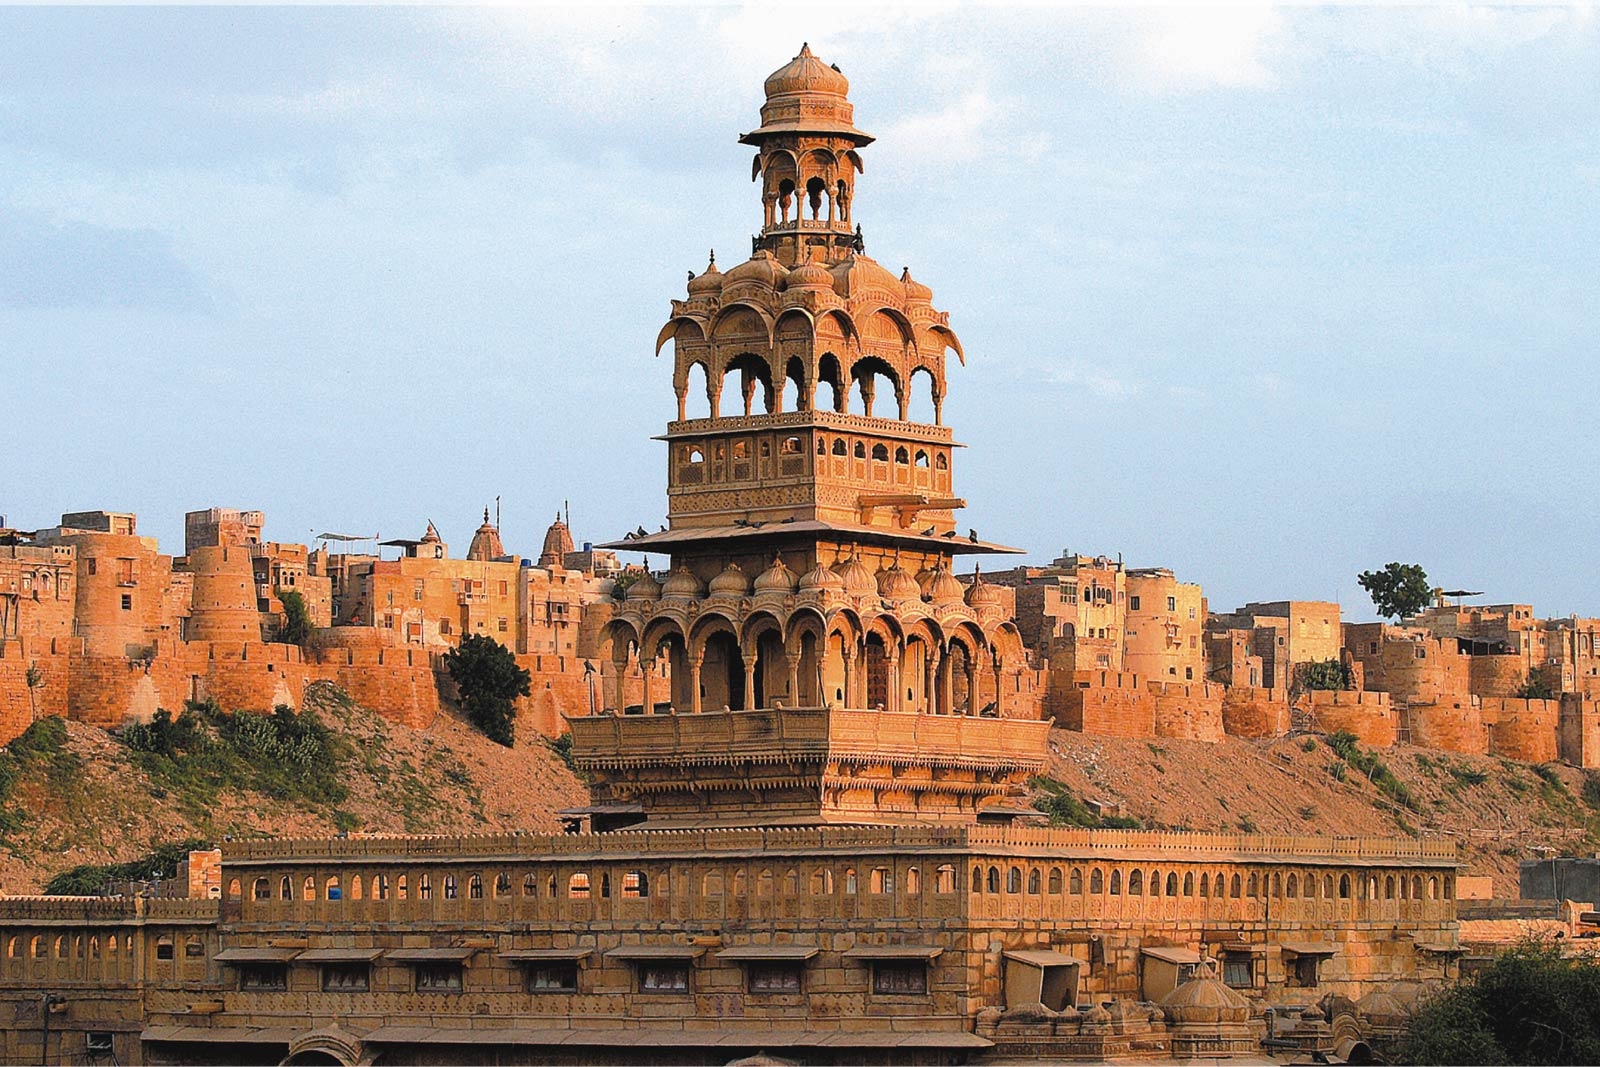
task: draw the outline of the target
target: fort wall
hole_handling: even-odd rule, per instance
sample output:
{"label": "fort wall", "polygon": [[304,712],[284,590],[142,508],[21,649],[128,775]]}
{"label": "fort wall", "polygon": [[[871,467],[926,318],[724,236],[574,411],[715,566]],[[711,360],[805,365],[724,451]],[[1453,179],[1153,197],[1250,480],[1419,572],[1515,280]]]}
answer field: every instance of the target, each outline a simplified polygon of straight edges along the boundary
{"label": "fort wall", "polygon": [[1537,763],[1549,762],[1558,759],[1561,709],[1561,701],[1486,697],[1481,700],[1480,713],[1489,730],[1490,753],[1516,760]]}
{"label": "fort wall", "polygon": [[1313,690],[1307,694],[1308,705],[1318,728],[1329,733],[1344,731],[1354,735],[1365,747],[1386,748],[1395,744],[1398,731],[1398,718],[1387,694],[1352,691],[1327,691]]}
{"label": "fort wall", "polygon": [[1439,749],[1467,754],[1487,755],[1489,748],[1489,737],[1478,707],[1467,701],[1444,703],[1410,703],[1407,709],[1407,720],[1412,743],[1421,747]]}
{"label": "fort wall", "polygon": [[1224,736],[1223,708],[1224,687],[1205,683],[1185,684],[1151,682],[1147,688],[1153,704],[1153,722],[1155,737],[1204,741],[1220,741]]}
{"label": "fort wall", "polygon": [[1222,701],[1221,713],[1225,735],[1247,738],[1264,738],[1282,736],[1288,733],[1291,727],[1291,715],[1286,690],[1236,685],[1226,688]]}

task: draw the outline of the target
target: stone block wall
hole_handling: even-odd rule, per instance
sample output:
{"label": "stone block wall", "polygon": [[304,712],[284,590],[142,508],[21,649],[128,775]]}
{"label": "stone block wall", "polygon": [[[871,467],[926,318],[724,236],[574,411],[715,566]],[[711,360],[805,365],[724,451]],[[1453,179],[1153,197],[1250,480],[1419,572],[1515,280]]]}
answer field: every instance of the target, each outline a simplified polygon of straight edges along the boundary
{"label": "stone block wall", "polygon": [[1526,662],[1522,656],[1513,654],[1500,655],[1477,655],[1470,657],[1469,680],[1471,694],[1486,697],[1512,697],[1526,684],[1528,671]]}
{"label": "stone block wall", "polygon": [[1447,703],[1411,704],[1407,710],[1407,719],[1412,743],[1417,746],[1478,755],[1488,754],[1489,736],[1478,707],[1468,702],[1451,702]]}
{"label": "stone block wall", "polygon": [[1562,760],[1584,768],[1600,768],[1600,707],[1593,698],[1579,694],[1565,694],[1561,701],[1558,748]]}
{"label": "stone block wall", "polygon": [[1151,682],[1148,688],[1152,698],[1154,731],[1157,737],[1205,741],[1219,741],[1224,737],[1223,708],[1224,687],[1205,683],[1185,684]]}
{"label": "stone block wall", "polygon": [[1236,685],[1227,688],[1222,700],[1221,713],[1224,731],[1229,736],[1248,738],[1264,738],[1282,736],[1290,732],[1291,716],[1286,690],[1281,688],[1269,689]]}
{"label": "stone block wall", "polygon": [[1484,697],[1481,702],[1480,714],[1489,728],[1489,741],[1491,754],[1512,759],[1536,763],[1550,762],[1558,758],[1561,710],[1561,702],[1557,700],[1536,700]]}
{"label": "stone block wall", "polygon": [[1310,710],[1319,728],[1330,733],[1345,731],[1355,735],[1364,746],[1379,748],[1391,747],[1395,742],[1398,730],[1398,718],[1387,694],[1352,691],[1311,691],[1306,695]]}

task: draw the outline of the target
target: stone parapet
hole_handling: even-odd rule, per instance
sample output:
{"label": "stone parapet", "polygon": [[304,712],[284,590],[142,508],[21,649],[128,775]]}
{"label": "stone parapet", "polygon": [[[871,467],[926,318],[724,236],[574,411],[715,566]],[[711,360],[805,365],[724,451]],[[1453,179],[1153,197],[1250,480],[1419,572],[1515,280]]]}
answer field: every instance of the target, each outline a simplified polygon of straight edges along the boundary
{"label": "stone parapet", "polygon": [[1398,732],[1398,718],[1387,693],[1375,692],[1313,690],[1306,695],[1309,708],[1318,727],[1328,733],[1344,731],[1354,735],[1364,746],[1379,748],[1389,748],[1395,743]]}

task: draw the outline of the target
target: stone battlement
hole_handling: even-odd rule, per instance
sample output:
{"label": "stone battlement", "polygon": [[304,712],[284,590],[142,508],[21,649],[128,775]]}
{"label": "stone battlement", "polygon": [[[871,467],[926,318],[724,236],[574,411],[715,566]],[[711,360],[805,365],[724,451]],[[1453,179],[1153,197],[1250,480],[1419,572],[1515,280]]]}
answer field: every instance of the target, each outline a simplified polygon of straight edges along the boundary
{"label": "stone battlement", "polygon": [[441,861],[640,854],[699,856],[732,853],[767,854],[828,851],[929,851],[1047,853],[1051,856],[1235,862],[1282,862],[1309,865],[1331,865],[1399,863],[1454,867],[1458,853],[1453,841],[1284,835],[1238,835],[1160,831],[1133,831],[1060,828],[957,826],[887,826],[745,829],[627,830],[595,834],[484,835],[467,837],[427,836],[238,841],[223,845],[225,865],[335,862],[348,860]]}

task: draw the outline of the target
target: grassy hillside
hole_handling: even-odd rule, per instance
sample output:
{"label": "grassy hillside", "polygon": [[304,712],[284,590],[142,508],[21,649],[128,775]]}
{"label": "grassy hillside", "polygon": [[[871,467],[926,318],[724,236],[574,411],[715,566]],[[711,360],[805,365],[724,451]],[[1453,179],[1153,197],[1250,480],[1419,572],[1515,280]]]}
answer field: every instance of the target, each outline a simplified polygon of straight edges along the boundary
{"label": "grassy hillside", "polygon": [[1560,765],[1531,765],[1490,757],[1461,756],[1404,746],[1366,751],[1346,736],[1289,738],[1258,742],[1230,739],[1219,743],[1110,739],[1053,730],[1049,769],[1032,784],[1035,799],[1061,822],[1234,832],[1352,836],[1442,836],[1459,842],[1466,873],[1493,875],[1497,894],[1515,896],[1518,861],[1555,851],[1567,855],[1593,854],[1600,846],[1600,775]]}
{"label": "grassy hillside", "polygon": [[349,702],[336,688],[322,684],[309,689],[302,716],[228,716],[204,710],[117,734],[53,718],[37,724],[0,754],[0,887],[10,893],[35,892],[59,872],[84,864],[109,864],[136,860],[175,842],[257,836],[329,836],[341,831],[445,833],[557,830],[556,810],[585,802],[586,790],[556,754],[537,736],[520,736],[514,750],[494,744],[448,711],[424,732],[397,725]]}

